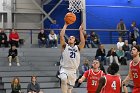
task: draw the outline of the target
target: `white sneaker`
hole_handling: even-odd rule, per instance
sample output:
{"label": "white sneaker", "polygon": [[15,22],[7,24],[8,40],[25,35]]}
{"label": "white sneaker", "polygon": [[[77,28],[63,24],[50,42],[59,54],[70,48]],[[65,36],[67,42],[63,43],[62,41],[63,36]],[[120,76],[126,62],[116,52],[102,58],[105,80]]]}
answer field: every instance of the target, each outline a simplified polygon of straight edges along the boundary
{"label": "white sneaker", "polygon": [[19,62],[18,64],[17,62],[17,66],[20,66]]}
{"label": "white sneaker", "polygon": [[9,63],[9,67],[10,66],[13,64]]}

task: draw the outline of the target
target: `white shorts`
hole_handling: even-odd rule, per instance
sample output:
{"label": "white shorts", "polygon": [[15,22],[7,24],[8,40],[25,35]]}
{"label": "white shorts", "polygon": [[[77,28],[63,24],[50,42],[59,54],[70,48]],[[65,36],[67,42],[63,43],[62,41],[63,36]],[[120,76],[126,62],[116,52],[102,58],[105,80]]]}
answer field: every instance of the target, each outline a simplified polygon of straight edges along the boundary
{"label": "white shorts", "polygon": [[70,86],[74,86],[75,84],[76,78],[77,80],[76,70],[72,70],[64,68],[62,68],[60,69],[60,73],[59,77],[62,78],[63,78],[64,75],[68,76],[67,77],[67,81]]}

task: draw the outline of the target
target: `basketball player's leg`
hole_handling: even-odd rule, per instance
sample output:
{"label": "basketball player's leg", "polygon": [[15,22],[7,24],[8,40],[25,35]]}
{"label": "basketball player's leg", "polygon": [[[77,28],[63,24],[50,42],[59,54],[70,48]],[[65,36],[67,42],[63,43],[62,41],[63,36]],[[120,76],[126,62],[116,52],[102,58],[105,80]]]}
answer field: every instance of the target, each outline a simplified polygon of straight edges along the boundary
{"label": "basketball player's leg", "polygon": [[68,89],[68,81],[67,83],[68,79],[67,81],[68,77],[66,73],[60,73],[60,76],[59,76],[61,80],[61,87],[62,93],[67,93]]}
{"label": "basketball player's leg", "polygon": [[66,93],[72,93],[73,86],[68,85],[68,92]]}
{"label": "basketball player's leg", "polygon": [[68,93],[72,93],[73,86],[75,85],[75,82],[77,78],[76,73],[72,71],[69,71],[68,76]]}

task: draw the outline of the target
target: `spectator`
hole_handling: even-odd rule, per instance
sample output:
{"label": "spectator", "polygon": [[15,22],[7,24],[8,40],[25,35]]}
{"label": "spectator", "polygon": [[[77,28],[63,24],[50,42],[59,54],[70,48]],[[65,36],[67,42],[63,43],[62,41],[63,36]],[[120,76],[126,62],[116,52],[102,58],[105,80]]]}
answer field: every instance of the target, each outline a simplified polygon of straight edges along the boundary
{"label": "spectator", "polygon": [[132,57],[131,56],[129,44],[128,45],[128,40],[125,40],[123,47],[122,45],[122,49],[123,49],[125,53],[125,58],[126,56],[127,60],[130,60]]}
{"label": "spectator", "polygon": [[117,44],[117,48],[118,50],[120,46],[121,48],[124,44],[124,43],[122,39],[122,37],[119,37],[118,40]]}
{"label": "spectator", "polygon": [[16,33],[15,29],[12,29],[9,35],[9,41],[11,45],[12,47],[12,45],[16,45],[16,47],[19,47],[19,36],[17,32]]}
{"label": "spectator", "polygon": [[37,81],[37,77],[36,76],[32,76],[31,78],[31,82],[28,84],[27,89],[27,93],[42,93],[44,92],[40,91],[40,86],[38,82]]}
{"label": "spectator", "polygon": [[[123,51],[121,46],[116,52],[116,53],[118,57],[118,59],[122,66],[123,65],[127,65],[125,56],[124,49]],[[120,65],[119,63],[118,65]]]}
{"label": "spectator", "polygon": [[98,49],[97,49],[95,58],[99,60],[101,62],[106,65],[106,53],[104,47],[105,46],[101,44]]}
{"label": "spectator", "polygon": [[87,59],[85,59],[83,65],[81,67],[80,75],[79,76],[75,83],[75,87],[80,87],[81,83],[78,82],[78,81],[83,75],[85,71],[89,70],[90,66],[89,68],[89,60]]}
{"label": "spectator", "polygon": [[21,88],[20,81],[18,77],[14,77],[13,81],[11,83],[12,92],[10,93],[21,93]]}
{"label": "spectator", "polygon": [[138,29],[135,21],[133,21],[131,25],[130,31],[129,35],[130,33],[130,37],[131,45],[133,41],[137,41],[137,39],[139,36],[139,29]]}
{"label": "spectator", "polygon": [[108,52],[107,56],[109,59],[110,64],[114,62],[114,61],[118,64],[119,64],[118,59],[115,48],[111,48]]}
{"label": "spectator", "polygon": [[46,33],[45,35],[43,28],[42,30],[41,28],[40,33],[38,33],[38,41],[39,47],[42,47],[42,44],[44,46],[45,44],[47,48],[48,43],[47,45],[47,40]]}
{"label": "spectator", "polygon": [[8,47],[7,35],[5,34],[3,29],[1,27],[0,30],[0,48],[2,44],[6,47]]}
{"label": "spectator", "polygon": [[90,35],[91,40],[91,44],[92,48],[97,48],[99,45],[100,44],[98,35],[93,31],[92,31]]}
{"label": "spectator", "polygon": [[52,49],[54,47],[57,48],[57,35],[53,32],[55,31],[51,30],[49,36],[49,44]]}
{"label": "spectator", "polygon": [[119,35],[120,37],[125,36],[126,32],[126,27],[124,21],[123,23],[123,19],[120,19],[120,21],[117,25],[117,29],[119,33]]}
{"label": "spectator", "polygon": [[[60,29],[59,24],[58,25],[56,20],[53,20],[53,22],[50,26],[50,29]],[[54,30],[56,34],[59,34],[59,30]]]}
{"label": "spectator", "polygon": [[11,45],[13,46],[9,49],[8,61],[9,59],[9,66],[13,65],[11,64],[12,60],[12,59],[16,60],[17,66],[20,66],[19,61],[18,54],[18,50],[17,50],[15,45]]}
{"label": "spectator", "polygon": [[85,43],[85,48],[88,47],[86,48],[91,48],[89,47],[88,34],[84,33]]}
{"label": "spectator", "polygon": [[137,45],[137,42],[135,41],[133,41],[131,47],[132,50],[133,46]]}

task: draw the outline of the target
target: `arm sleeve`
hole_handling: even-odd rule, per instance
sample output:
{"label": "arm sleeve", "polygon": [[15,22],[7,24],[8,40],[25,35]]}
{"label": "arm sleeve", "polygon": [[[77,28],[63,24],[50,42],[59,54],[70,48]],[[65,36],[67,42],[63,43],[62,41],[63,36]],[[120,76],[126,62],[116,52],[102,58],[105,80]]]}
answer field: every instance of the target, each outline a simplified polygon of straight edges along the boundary
{"label": "arm sleeve", "polygon": [[13,85],[11,84],[12,91],[15,91],[15,89]]}
{"label": "arm sleeve", "polygon": [[17,32],[17,39],[19,39],[19,36]]}
{"label": "arm sleeve", "polygon": [[55,33],[55,41],[57,39],[57,35]]}
{"label": "arm sleeve", "polygon": [[52,38],[50,34],[49,35],[49,40],[52,40]]}
{"label": "arm sleeve", "polygon": [[10,48],[8,53],[10,54],[7,56],[11,56],[11,51]]}
{"label": "arm sleeve", "polygon": [[40,33],[38,33],[38,39],[40,39]]}
{"label": "arm sleeve", "polygon": [[32,91],[30,89],[30,84],[28,84],[27,88],[27,92],[28,92]]}
{"label": "arm sleeve", "polygon": [[37,93],[40,92],[40,86],[37,82],[37,87],[36,91]]}
{"label": "arm sleeve", "polygon": [[3,40],[7,41],[7,36],[4,32],[4,39]]}

